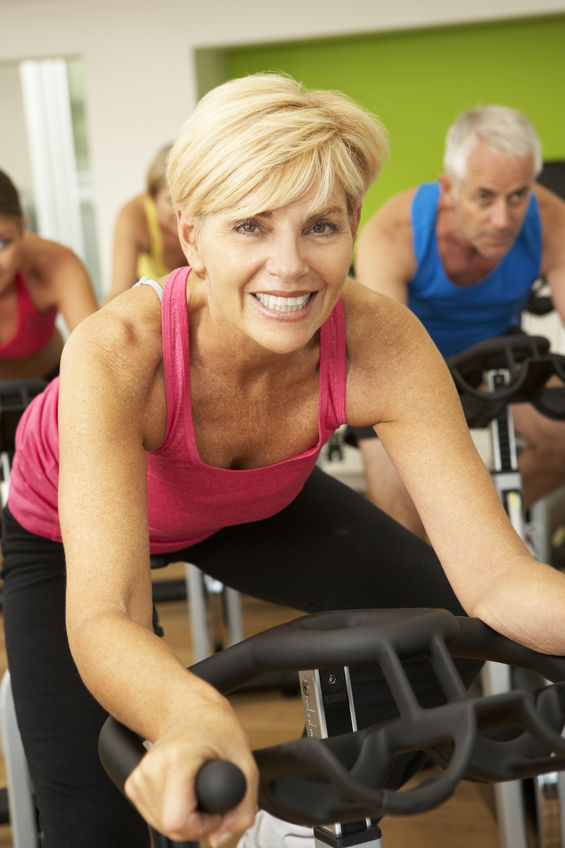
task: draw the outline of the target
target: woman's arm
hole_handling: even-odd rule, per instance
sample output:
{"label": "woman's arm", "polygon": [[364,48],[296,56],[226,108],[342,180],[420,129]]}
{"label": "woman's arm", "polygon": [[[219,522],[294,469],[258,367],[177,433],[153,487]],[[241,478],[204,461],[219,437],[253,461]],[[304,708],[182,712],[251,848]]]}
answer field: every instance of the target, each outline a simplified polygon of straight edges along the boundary
{"label": "woman's arm", "polygon": [[86,317],[96,311],[98,306],[90,278],[83,264],[74,252],[65,246],[28,233],[25,237],[24,254],[25,258],[24,273],[30,285],[30,293],[38,310],[45,310],[55,307],[63,317],[70,333]]}
{"label": "woman's arm", "polygon": [[64,319],[69,332],[73,331],[83,319],[98,309],[98,305],[88,273],[76,255],[62,247],[63,252],[52,269],[52,282],[56,300],[56,307]]}
{"label": "woman's arm", "polygon": [[149,251],[149,237],[143,204],[143,196],[138,196],[124,206],[119,213],[116,223],[114,234],[112,267],[110,291],[106,301],[127,290],[137,281],[137,263],[140,252]]}
{"label": "woman's arm", "polygon": [[[224,833],[237,833],[249,826],[255,812],[257,780],[247,738],[225,697],[187,671],[163,640],[153,634],[149,559],[145,449],[158,448],[164,432],[164,391],[159,376],[159,333],[147,331],[148,322],[142,313],[138,327],[110,307],[85,322],[69,340],[63,356],[59,408],[60,446],[60,516],[67,563],[67,627],[72,654],[85,684],[104,708],[155,744],[128,781],[126,790],[146,820],[173,839],[198,839],[207,834],[218,842]],[[248,779],[248,793],[238,808],[221,819],[196,814],[193,779],[202,762],[212,758],[226,758],[240,765]],[[155,294],[149,291],[142,295],[147,303]]]}
{"label": "woman's arm", "polygon": [[[453,588],[469,615],[478,617],[508,637],[546,653],[565,654],[565,576],[534,559],[509,523],[488,473],[473,444],[451,376],[444,361],[418,320],[404,306],[368,293],[374,304],[360,312],[363,328],[356,338],[351,334],[351,367],[348,382],[348,407],[350,424],[375,422],[375,429],[410,492],[433,546]],[[371,322],[363,317],[372,312]]]}

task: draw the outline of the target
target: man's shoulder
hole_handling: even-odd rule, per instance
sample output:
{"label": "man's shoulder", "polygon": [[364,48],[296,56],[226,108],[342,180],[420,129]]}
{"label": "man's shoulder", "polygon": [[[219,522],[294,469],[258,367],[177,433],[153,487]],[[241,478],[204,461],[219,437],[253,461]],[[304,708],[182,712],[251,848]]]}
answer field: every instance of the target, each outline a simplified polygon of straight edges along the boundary
{"label": "man's shoulder", "polygon": [[402,191],[390,197],[383,205],[377,214],[382,213],[383,217],[394,217],[398,220],[410,220],[412,202],[416,194],[419,190],[421,186],[416,186]]}
{"label": "man's shoulder", "polygon": [[555,268],[565,267],[565,202],[558,195],[537,183],[534,186],[534,193],[537,199],[538,203],[542,235],[542,262],[541,273],[545,276]]}
{"label": "man's shoulder", "polygon": [[565,201],[556,194],[543,186],[536,184],[534,186],[534,193],[538,201],[539,213],[544,243],[545,244],[556,239],[562,244],[565,236]]}
{"label": "man's shoulder", "polygon": [[372,288],[403,300],[407,297],[404,289],[400,294],[399,287],[408,283],[414,273],[415,263],[412,246],[413,239],[411,215],[411,203],[417,188],[411,188],[403,191],[389,198],[372,218],[367,223],[360,233],[355,264],[356,277]]}
{"label": "man's shoulder", "polygon": [[375,214],[367,222],[366,229],[374,236],[381,234],[389,240],[399,241],[409,236],[411,229],[411,208],[413,199],[418,189],[412,188],[400,192],[387,199]]}
{"label": "man's shoulder", "polygon": [[533,192],[538,202],[539,212],[543,222],[544,220],[554,216],[565,216],[565,201],[553,191],[538,183],[534,183]]}

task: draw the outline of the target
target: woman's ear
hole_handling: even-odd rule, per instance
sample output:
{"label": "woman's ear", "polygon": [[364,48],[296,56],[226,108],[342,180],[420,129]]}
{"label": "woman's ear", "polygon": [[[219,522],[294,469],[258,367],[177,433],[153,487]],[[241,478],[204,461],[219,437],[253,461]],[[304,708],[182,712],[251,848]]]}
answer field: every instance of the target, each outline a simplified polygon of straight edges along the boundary
{"label": "woman's ear", "polygon": [[201,275],[204,271],[204,264],[200,256],[198,249],[197,231],[198,231],[197,223],[194,217],[186,215],[179,209],[177,209],[177,224],[179,240],[188,263],[192,269],[196,274]]}

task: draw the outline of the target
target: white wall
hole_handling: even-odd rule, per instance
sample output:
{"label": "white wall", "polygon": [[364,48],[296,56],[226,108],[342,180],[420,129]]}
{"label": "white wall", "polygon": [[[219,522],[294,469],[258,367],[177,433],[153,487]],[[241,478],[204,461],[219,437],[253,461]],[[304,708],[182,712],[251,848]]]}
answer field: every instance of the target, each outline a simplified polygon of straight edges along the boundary
{"label": "white wall", "polygon": [[2,135],[1,141],[2,157],[0,164],[0,168],[9,175],[18,174],[18,187],[22,203],[25,197],[32,195],[32,178],[28,151],[26,146],[21,144],[21,139],[26,137],[25,122],[20,91],[20,85],[18,67],[14,64],[0,65],[0,104],[1,112],[0,123]]}
{"label": "white wall", "polygon": [[[111,238],[116,212],[125,200],[142,189],[146,167],[155,150],[175,135],[195,103],[196,84],[193,52],[195,48],[317,37],[565,12],[565,0],[473,0],[398,0],[397,4],[386,0],[328,0],[324,3],[305,3],[301,0],[278,0],[243,6],[230,0],[25,0],[0,0],[0,63],[49,56],[81,56],[85,63],[87,106],[101,261],[107,288],[111,249]],[[2,120],[2,133],[7,124]]]}

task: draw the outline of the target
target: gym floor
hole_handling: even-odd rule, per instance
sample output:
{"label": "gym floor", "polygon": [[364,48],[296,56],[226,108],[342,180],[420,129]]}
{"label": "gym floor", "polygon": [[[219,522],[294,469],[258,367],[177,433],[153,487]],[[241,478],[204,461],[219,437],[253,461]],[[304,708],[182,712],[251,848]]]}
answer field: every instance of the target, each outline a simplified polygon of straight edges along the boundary
{"label": "gym floor", "polygon": [[[462,783],[452,799],[437,810],[404,819],[385,819],[382,824],[384,845],[388,848],[404,848],[408,845],[418,848],[437,848],[438,843],[453,848],[499,848],[498,838],[488,789],[469,783]],[[242,722],[248,731],[253,747],[261,747],[294,738],[300,735],[303,722],[300,698],[278,691],[242,693],[233,697],[233,702]],[[189,665],[193,660],[187,608],[185,601],[170,601],[159,605],[159,616],[167,640],[185,664]],[[247,636],[295,617],[294,610],[273,606],[244,596],[243,601],[244,629]],[[171,565],[160,574],[160,580],[184,576],[182,566]],[[10,848],[12,844],[9,826],[0,826],[0,848]],[[7,666],[2,630],[0,638],[0,675]],[[0,786],[5,784],[3,761],[0,757]],[[235,848],[236,840],[226,847]]]}

